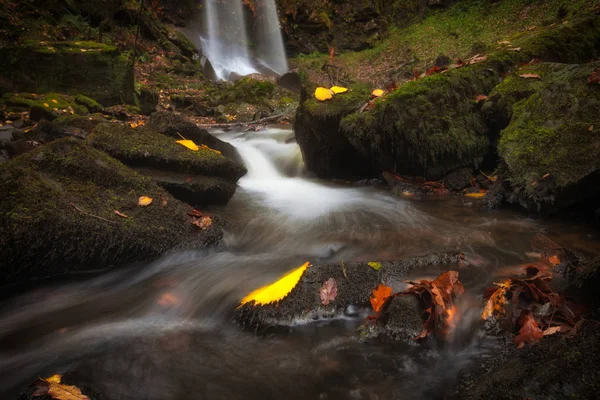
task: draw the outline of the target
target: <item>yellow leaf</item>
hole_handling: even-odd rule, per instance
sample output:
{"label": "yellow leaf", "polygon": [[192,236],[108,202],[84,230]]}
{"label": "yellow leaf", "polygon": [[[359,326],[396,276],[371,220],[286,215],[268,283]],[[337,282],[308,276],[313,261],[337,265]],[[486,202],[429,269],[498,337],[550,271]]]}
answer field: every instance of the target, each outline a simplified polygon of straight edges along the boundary
{"label": "yellow leaf", "polygon": [[368,265],[372,268],[377,271],[382,267],[382,264],[378,262],[369,262]]}
{"label": "yellow leaf", "polygon": [[466,196],[464,197],[477,198],[481,198],[485,197],[485,193],[468,193],[464,195]]}
{"label": "yellow leaf", "polygon": [[147,206],[151,204],[153,200],[151,197],[144,196],[140,196],[138,202],[138,206]]}
{"label": "yellow leaf", "polygon": [[347,92],[348,90],[347,88],[336,86],[332,86],[330,90],[335,94],[338,94]]}
{"label": "yellow leaf", "polygon": [[220,155],[223,154],[219,151],[211,148],[204,144],[203,145],[202,143],[201,148],[215,152],[215,153]]}
{"label": "yellow leaf", "polygon": [[373,97],[374,96],[377,97],[381,97],[384,93],[385,92],[381,89],[377,89],[372,92]]}
{"label": "yellow leaf", "polygon": [[57,383],[51,383],[47,394],[56,400],[88,400],[89,398],[83,394],[79,388],[75,386],[68,385]]}
{"label": "yellow leaf", "polygon": [[193,151],[198,151],[199,149],[199,147],[191,140],[178,140],[177,143],[178,143]]}
{"label": "yellow leaf", "polygon": [[62,379],[62,375],[60,374],[56,374],[52,376],[43,380],[47,381],[45,382],[52,383],[60,383]]}
{"label": "yellow leaf", "polygon": [[56,104],[58,103],[58,101],[53,99],[52,102]]}
{"label": "yellow leaf", "polygon": [[44,103],[44,106],[48,108],[50,107],[48,103]]}
{"label": "yellow leaf", "polygon": [[332,92],[331,90],[323,87],[318,87],[315,91],[315,98],[320,101],[325,101],[330,99],[333,97]]}
{"label": "yellow leaf", "polygon": [[303,274],[310,265],[310,263],[306,262],[300,267],[294,270],[275,282],[267,286],[262,287],[250,293],[241,300],[240,307],[249,302],[254,301],[255,306],[268,304],[282,300],[284,298],[295,288]]}

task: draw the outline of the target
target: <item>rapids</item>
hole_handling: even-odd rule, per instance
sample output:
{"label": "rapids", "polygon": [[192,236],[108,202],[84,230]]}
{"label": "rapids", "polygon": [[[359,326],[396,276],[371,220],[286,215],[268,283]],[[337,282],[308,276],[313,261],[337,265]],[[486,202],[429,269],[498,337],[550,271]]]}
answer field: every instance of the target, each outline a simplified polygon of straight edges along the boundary
{"label": "rapids", "polygon": [[[561,221],[537,221],[509,212],[487,212],[460,196],[417,201],[393,197],[384,189],[353,184],[323,182],[309,177],[304,170],[298,145],[284,142],[293,132],[283,127],[272,127],[261,132],[218,132],[214,134],[236,146],[249,171],[240,181],[236,194],[227,206],[203,211],[224,216],[230,223],[223,248],[209,251],[190,251],[168,254],[154,261],[134,265],[97,276],[42,282],[28,288],[8,288],[0,305],[0,398],[8,399],[37,378],[74,370],[79,379],[111,399],[383,399],[436,399],[445,396],[460,371],[495,345],[479,331],[480,297],[483,288],[532,259],[530,239],[538,232],[545,232],[564,245],[593,252],[600,248],[591,228]],[[359,342],[354,334],[365,316],[320,320],[260,338],[232,324],[232,314],[241,296],[307,261],[382,260],[452,250],[463,251],[480,272],[466,283],[466,295],[459,306],[461,317],[451,343],[421,346]],[[416,271],[414,278],[433,277],[429,271]]]}

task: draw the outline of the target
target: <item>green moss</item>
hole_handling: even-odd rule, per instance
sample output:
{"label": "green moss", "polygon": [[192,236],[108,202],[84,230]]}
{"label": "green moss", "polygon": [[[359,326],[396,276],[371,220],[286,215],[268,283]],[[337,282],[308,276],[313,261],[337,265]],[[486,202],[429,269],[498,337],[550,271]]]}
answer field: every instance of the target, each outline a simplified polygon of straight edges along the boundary
{"label": "green moss", "polygon": [[[0,274],[3,282],[26,278],[46,276],[73,270],[118,264],[153,257],[173,248],[201,245],[210,233],[200,233],[190,223],[186,215],[187,207],[173,198],[149,179],[141,176],[105,154],[86,145],[83,141],[74,139],[61,139],[0,165],[0,227],[3,233],[0,237],[0,246],[3,256],[0,260]],[[137,199],[141,194],[157,199],[168,199],[164,206],[157,200],[150,207],[137,207]],[[114,209],[124,213],[130,218],[124,219],[115,215]]]}
{"label": "green moss", "polygon": [[370,94],[372,90],[371,86],[367,84],[357,84],[349,87],[348,92],[336,95],[331,99],[326,101],[320,101],[316,99],[314,95],[316,87],[315,85],[311,85],[306,88],[307,98],[303,105],[308,113],[316,118],[330,116],[337,116],[341,118],[342,116],[357,110],[363,105],[370,100]]}
{"label": "green moss", "polygon": [[[535,73],[543,77],[531,87],[533,93],[513,103],[510,124],[501,134],[498,151],[509,167],[511,184],[517,188],[522,188],[533,197],[537,186],[545,175],[555,189],[576,183],[584,177],[599,168],[600,146],[600,88],[587,84],[587,78],[600,63],[592,63],[583,65],[541,64],[520,72]],[[514,76],[497,89],[498,97],[506,96],[505,103],[510,105],[513,85],[513,81],[521,78]]]}
{"label": "green moss", "polygon": [[74,100],[76,103],[86,107],[89,111],[91,113],[97,113],[102,112],[104,108],[103,108],[99,103],[92,99],[83,95],[80,94],[75,96]]}
{"label": "green moss", "polygon": [[104,116],[100,114],[93,114],[91,115],[82,116],[74,115],[64,115],[59,117],[53,121],[53,125],[54,124],[61,127],[71,127],[81,129],[89,132],[93,131],[95,127],[99,124],[108,122],[108,120],[104,118]]}
{"label": "green moss", "polygon": [[90,143],[95,147],[128,164],[137,166],[152,167],[185,173],[192,173],[204,175],[225,177],[237,180],[245,173],[244,169],[236,163],[211,150],[202,148],[198,151],[192,151],[178,143],[174,139],[151,130],[146,127],[140,127],[135,129],[115,124],[100,124],[94,129],[94,134],[90,136]]}
{"label": "green moss", "polygon": [[77,103],[75,99],[71,96],[57,93],[40,94],[26,93],[5,93],[0,100],[0,104],[13,109],[28,110],[32,107],[35,106],[51,110],[55,109],[64,110],[69,113],[71,110],[78,115],[84,115],[88,113],[88,109],[85,107]]}

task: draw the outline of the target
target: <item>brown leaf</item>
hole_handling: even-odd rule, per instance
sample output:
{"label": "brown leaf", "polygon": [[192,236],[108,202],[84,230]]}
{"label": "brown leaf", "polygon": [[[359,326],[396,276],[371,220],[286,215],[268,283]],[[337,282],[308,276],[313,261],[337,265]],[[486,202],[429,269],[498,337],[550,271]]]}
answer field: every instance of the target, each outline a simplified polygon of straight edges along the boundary
{"label": "brown leaf", "polygon": [[476,95],[475,101],[478,103],[482,101],[484,101],[488,99],[488,96],[482,94],[477,96]]}
{"label": "brown leaf", "polygon": [[506,296],[507,291],[511,286],[511,282],[512,281],[508,280],[500,284],[496,284],[499,286],[493,293],[488,300],[484,309],[480,318],[486,321],[494,315],[505,314],[506,311],[505,308],[508,303]]}
{"label": "brown leaf", "polygon": [[543,337],[543,333],[538,324],[531,314],[531,312],[526,312],[523,316],[523,322],[518,334],[513,340],[515,344],[517,344],[519,348],[523,348],[525,344],[537,342]]}
{"label": "brown leaf", "polygon": [[526,79],[541,79],[541,77],[539,75],[535,74],[521,74],[520,77]]}
{"label": "brown leaf", "polygon": [[197,218],[193,217],[191,223],[196,226],[203,230],[205,230],[212,225],[212,219],[207,216],[203,216],[205,217]]}
{"label": "brown leaf", "polygon": [[591,73],[588,79],[588,84],[600,84],[600,67],[598,67]]}
{"label": "brown leaf", "polygon": [[387,299],[391,296],[392,292],[392,288],[383,284],[379,284],[377,288],[373,292],[372,296],[370,298],[370,302],[374,311],[379,312]]}
{"label": "brown leaf", "polygon": [[129,218],[128,216],[122,213],[117,210],[113,210],[114,213],[119,216],[123,218]]}
{"label": "brown leaf", "polygon": [[191,209],[191,211],[188,211],[187,214],[191,216],[198,217],[202,217],[203,215],[202,213],[195,209]]}
{"label": "brown leaf", "polygon": [[334,278],[329,278],[323,285],[320,289],[319,292],[320,299],[322,304],[326,306],[331,302],[334,301],[337,295],[337,284]]}

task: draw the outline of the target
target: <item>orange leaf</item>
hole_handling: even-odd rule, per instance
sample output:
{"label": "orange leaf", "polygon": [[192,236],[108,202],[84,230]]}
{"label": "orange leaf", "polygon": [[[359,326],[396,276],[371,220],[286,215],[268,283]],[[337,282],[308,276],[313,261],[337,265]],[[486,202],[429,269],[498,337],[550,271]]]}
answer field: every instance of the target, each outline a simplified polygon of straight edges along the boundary
{"label": "orange leaf", "polygon": [[519,348],[522,348],[525,344],[529,343],[533,343],[539,341],[543,337],[543,333],[538,324],[531,314],[531,312],[527,312],[524,317],[524,321],[522,326],[519,331],[519,333],[513,340],[515,344],[517,344]]}
{"label": "orange leaf", "polygon": [[552,256],[548,258],[548,262],[555,266],[560,264],[561,262],[559,258],[555,255]]}
{"label": "orange leaf", "polygon": [[147,206],[151,204],[153,200],[153,199],[147,196],[140,196],[138,200],[138,206]]}
{"label": "orange leaf", "polygon": [[488,96],[482,94],[477,96],[476,95],[475,101],[478,103],[482,101],[484,101],[488,99]]}
{"label": "orange leaf", "polygon": [[205,230],[212,225],[212,219],[207,216],[203,216],[205,217],[197,218],[193,218],[191,222],[194,226],[195,225],[203,230]]}
{"label": "orange leaf", "polygon": [[383,284],[379,284],[379,285],[373,292],[372,297],[370,297],[370,302],[374,311],[379,312],[387,299],[391,296],[392,292],[392,288]]}
{"label": "orange leaf", "polygon": [[486,320],[493,316],[495,314],[505,314],[505,307],[508,303],[506,297],[507,289],[509,289],[512,281],[508,280],[499,285],[499,287],[492,295],[488,300],[484,309],[481,316],[481,319]]}

